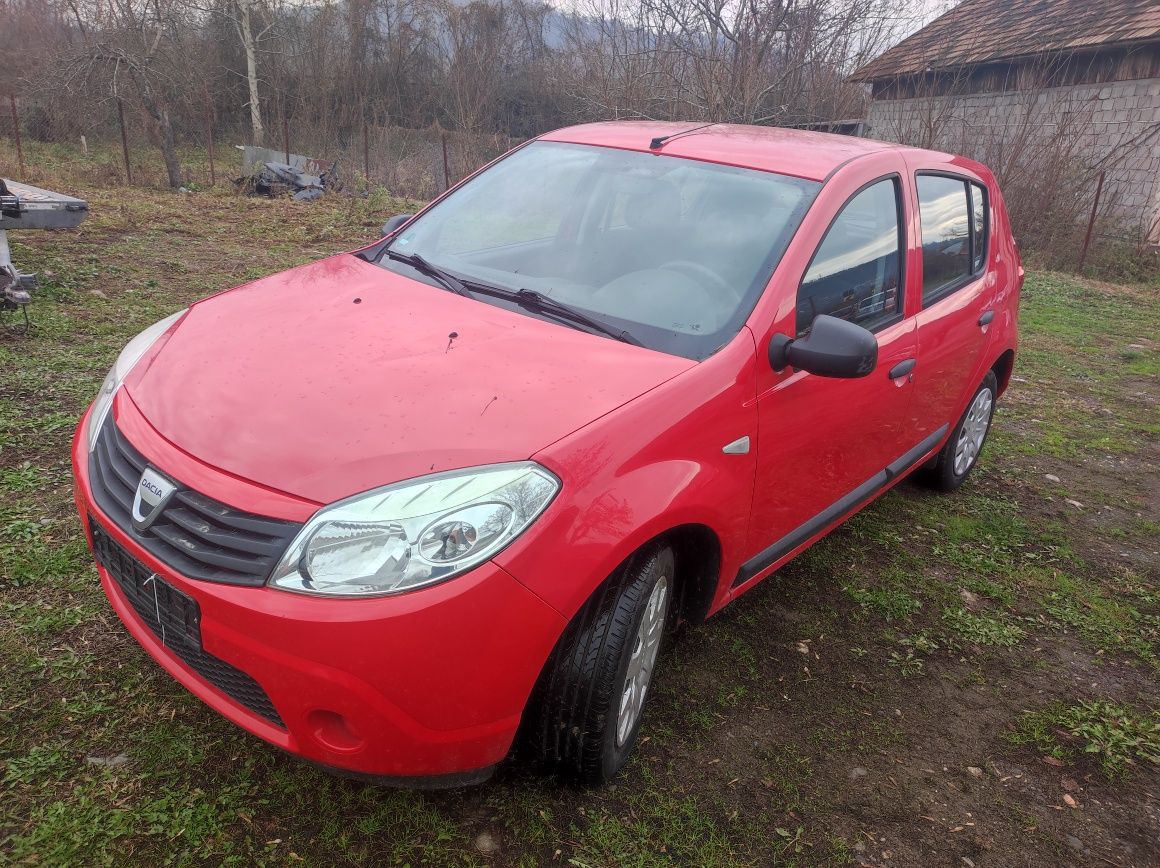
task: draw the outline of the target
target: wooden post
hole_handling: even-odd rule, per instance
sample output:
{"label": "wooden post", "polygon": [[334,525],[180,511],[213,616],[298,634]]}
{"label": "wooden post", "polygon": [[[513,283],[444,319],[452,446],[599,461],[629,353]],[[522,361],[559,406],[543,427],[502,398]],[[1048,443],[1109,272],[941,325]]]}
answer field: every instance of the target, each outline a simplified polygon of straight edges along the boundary
{"label": "wooden post", "polygon": [[132,185],[132,181],[130,157],[127,139],[127,135],[122,102],[120,98],[117,98],[117,108],[121,139],[123,156],[127,185]]}
{"label": "wooden post", "polygon": [[1077,274],[1082,273],[1086,260],[1092,236],[1103,185],[1105,180],[1105,171],[1101,170],[1098,178],[1096,191],[1082,248],[1076,270]]}
{"label": "wooden post", "polygon": [[204,92],[205,117],[207,132],[209,165],[210,171],[210,187],[216,186],[215,153],[215,143],[214,116],[212,104],[209,96],[208,87]]}
{"label": "wooden post", "polygon": [[282,121],[283,140],[285,156],[285,162],[289,165],[290,157],[290,145],[288,120],[285,114],[283,112]]}
{"label": "wooden post", "polygon": [[380,153],[384,154],[386,158],[386,167],[383,184],[389,186],[392,180],[392,160],[390,148],[390,116],[388,114],[381,125],[382,132],[380,146]]}
{"label": "wooden post", "polygon": [[367,122],[364,119],[363,128],[363,145],[364,167],[364,174],[369,186],[370,178],[369,149],[369,130]]}
{"label": "wooden post", "polygon": [[450,185],[449,174],[449,166],[447,144],[447,137],[445,132],[441,132],[442,157],[445,182],[445,190],[449,189]]}
{"label": "wooden post", "polygon": [[11,93],[9,98],[13,129],[13,134],[16,146],[18,165],[21,176],[25,175],[25,165],[23,156],[19,114],[17,108],[15,96]]}

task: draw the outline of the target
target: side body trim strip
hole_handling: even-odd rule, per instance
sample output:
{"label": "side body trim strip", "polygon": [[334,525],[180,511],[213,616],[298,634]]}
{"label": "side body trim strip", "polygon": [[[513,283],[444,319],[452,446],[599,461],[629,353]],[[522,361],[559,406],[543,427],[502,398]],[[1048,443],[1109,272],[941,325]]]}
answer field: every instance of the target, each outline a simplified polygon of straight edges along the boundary
{"label": "side body trim strip", "polygon": [[733,589],[745,583],[824,528],[843,516],[853,512],[880,490],[910,469],[939,443],[946,433],[949,426],[945,424],[886,467],[823,510],[744,563],[740,568],[732,584]]}

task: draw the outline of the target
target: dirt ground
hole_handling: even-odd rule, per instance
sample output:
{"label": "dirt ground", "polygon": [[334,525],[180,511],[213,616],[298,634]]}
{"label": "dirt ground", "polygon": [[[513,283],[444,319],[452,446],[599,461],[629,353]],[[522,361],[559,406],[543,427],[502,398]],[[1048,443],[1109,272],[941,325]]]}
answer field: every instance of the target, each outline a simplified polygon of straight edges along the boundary
{"label": "dirt ground", "polygon": [[104,189],[73,154],[61,154],[59,179],[92,201],[92,217],[78,232],[13,235],[15,260],[43,275],[27,336],[8,318],[0,326],[0,860],[19,864],[620,865],[1147,866],[1160,864],[1160,391],[1158,287],[1114,286],[1032,271],[1022,305],[1023,347],[977,473],[952,497],[904,483],[704,626],[683,632],[662,661],[638,752],[613,785],[583,792],[536,777],[515,757],[484,787],[438,794],[383,790],[329,776],[272,749],[218,717],[160,671],[126,634],[102,597],[72,506],[68,454],[71,429],[123,342],[149,323],[197,298],[250,278],[364,243],[386,216],[407,206],[382,194],[305,205],[244,199],[222,189],[190,193]]}

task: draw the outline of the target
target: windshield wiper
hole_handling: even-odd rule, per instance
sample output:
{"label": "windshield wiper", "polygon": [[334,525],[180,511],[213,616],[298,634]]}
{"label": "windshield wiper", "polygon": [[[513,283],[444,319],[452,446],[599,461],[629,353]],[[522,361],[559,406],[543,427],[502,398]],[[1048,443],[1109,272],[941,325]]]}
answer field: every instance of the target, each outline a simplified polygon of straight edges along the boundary
{"label": "windshield wiper", "polygon": [[434,265],[418,254],[403,253],[387,248],[383,253],[391,260],[402,262],[434,279],[451,292],[467,297],[472,297],[472,293],[463,282],[448,272]]}
{"label": "windshield wiper", "polygon": [[534,290],[521,289],[513,294],[513,300],[526,309],[558,317],[589,328],[614,339],[637,346],[644,346],[641,342],[631,335],[628,331],[616,328],[591,316],[572,306],[552,298]]}
{"label": "windshield wiper", "polygon": [[579,309],[534,290],[524,289],[514,291],[479,283],[474,281],[467,281],[466,285],[476,292],[511,301],[527,310],[540,313],[573,323],[617,340],[636,346],[645,346],[627,331],[616,328],[583,312]]}
{"label": "windshield wiper", "polygon": [[474,292],[510,301],[527,310],[540,313],[573,323],[617,340],[637,346],[644,345],[627,331],[618,329],[573,307],[534,290],[522,289],[514,291],[471,280],[465,281],[431,263],[417,253],[402,253],[388,247],[382,252],[387,258],[404,263],[433,278],[450,291],[471,298]]}

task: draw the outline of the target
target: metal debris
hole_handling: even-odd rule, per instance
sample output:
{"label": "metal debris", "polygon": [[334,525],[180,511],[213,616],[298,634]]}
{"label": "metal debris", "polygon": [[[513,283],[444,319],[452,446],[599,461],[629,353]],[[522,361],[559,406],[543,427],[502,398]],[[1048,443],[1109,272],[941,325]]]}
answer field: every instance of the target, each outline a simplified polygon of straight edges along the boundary
{"label": "metal debris", "polygon": [[21,273],[13,263],[7,238],[7,229],[59,229],[72,228],[80,224],[87,214],[88,204],[83,200],[24,184],[0,178],[0,312],[21,310],[26,332],[30,326],[28,310],[37,281],[36,275]]}
{"label": "metal debris", "polygon": [[235,182],[239,188],[251,195],[279,198],[288,195],[296,201],[312,201],[324,195],[342,189],[336,164],[296,154],[280,154],[276,152],[247,145],[243,150],[243,176]]}

